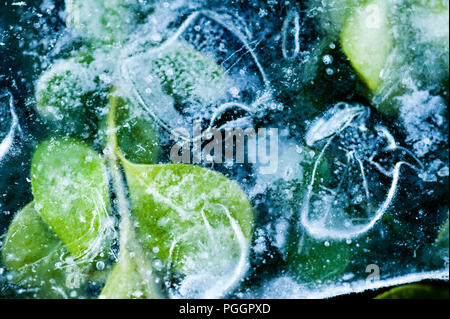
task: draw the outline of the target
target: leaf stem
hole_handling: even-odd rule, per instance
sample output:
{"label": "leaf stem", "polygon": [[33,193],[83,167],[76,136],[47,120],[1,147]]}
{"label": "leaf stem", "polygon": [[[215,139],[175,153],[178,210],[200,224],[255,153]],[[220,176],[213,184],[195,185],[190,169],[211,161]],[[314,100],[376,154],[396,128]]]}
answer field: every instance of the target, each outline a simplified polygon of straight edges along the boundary
{"label": "leaf stem", "polygon": [[151,263],[149,262],[152,258],[146,254],[138,242],[134,229],[132,220],[133,220],[129,203],[127,192],[120,165],[120,160],[124,158],[118,146],[115,121],[117,103],[120,103],[120,98],[113,96],[114,92],[111,92],[109,113],[107,121],[107,145],[105,151],[110,171],[114,191],[117,197],[117,209],[121,218],[120,225],[120,244],[121,254],[118,256],[128,255],[129,258],[133,259],[138,267],[139,276],[142,277],[142,282],[145,287],[145,294],[147,298],[153,298],[157,299],[162,298],[162,293],[155,281],[156,277],[153,273]]}

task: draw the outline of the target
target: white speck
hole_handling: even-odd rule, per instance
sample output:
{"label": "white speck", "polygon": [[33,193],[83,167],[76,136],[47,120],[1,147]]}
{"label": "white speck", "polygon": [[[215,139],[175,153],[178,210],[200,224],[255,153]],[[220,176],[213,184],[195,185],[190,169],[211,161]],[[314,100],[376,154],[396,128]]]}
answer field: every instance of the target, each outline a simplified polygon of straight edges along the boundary
{"label": "white speck", "polygon": [[262,18],[268,15],[268,14],[267,10],[261,8],[259,11],[259,17]]}
{"label": "white speck", "polygon": [[162,37],[161,34],[157,33],[153,33],[151,37],[151,40],[155,42],[159,42],[162,41]]}
{"label": "white speck", "polygon": [[105,269],[105,263],[101,261],[98,261],[96,264],[96,265],[97,270],[101,270],[100,271]]}
{"label": "white speck", "polygon": [[166,71],[166,75],[169,76],[169,77],[174,75],[175,74],[174,70],[170,68],[171,69],[169,69]]}
{"label": "white speck", "polygon": [[231,89],[229,90],[231,95],[234,97],[238,97],[240,92],[241,91],[237,88],[235,87],[231,87],[233,88],[229,88]]}
{"label": "white speck", "polygon": [[446,166],[442,168],[441,168],[438,173],[438,176],[441,177],[448,177],[449,175],[449,168],[450,167]]}
{"label": "white speck", "polygon": [[153,265],[156,270],[161,270],[163,266],[162,261],[158,259],[156,259],[155,261],[154,259]]}
{"label": "white speck", "polygon": [[328,65],[332,64],[334,60],[332,56],[330,55],[325,55],[322,60],[323,60],[323,63],[327,65]]}

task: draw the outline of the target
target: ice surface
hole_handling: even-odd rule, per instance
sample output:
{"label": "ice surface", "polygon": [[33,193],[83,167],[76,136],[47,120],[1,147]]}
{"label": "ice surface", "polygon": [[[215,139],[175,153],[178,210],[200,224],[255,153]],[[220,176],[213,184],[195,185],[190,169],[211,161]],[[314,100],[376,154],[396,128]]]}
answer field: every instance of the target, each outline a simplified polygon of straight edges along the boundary
{"label": "ice surface", "polygon": [[[132,93],[132,97],[146,109],[169,132],[177,128],[185,128],[191,130],[193,121],[205,119],[209,126],[214,126],[214,120],[228,110],[235,108],[254,114],[262,112],[265,105],[261,105],[270,97],[268,80],[254,52],[255,43],[249,43],[245,36],[229,22],[230,16],[216,14],[211,11],[199,11],[189,16],[177,30],[155,48],[148,44],[139,49],[145,52],[134,54],[120,66],[124,80],[123,86]],[[162,92],[160,80],[149,75],[155,73],[159,75],[162,71],[167,82],[179,82],[184,87],[189,86],[189,96],[178,96],[177,91],[183,88],[171,87],[174,97],[178,97],[177,102]],[[172,68],[158,70],[151,64],[156,60],[167,61],[166,65]],[[177,56],[187,55],[192,55],[192,61],[187,61],[180,64],[177,60]],[[190,105],[181,112],[176,109],[175,103]],[[195,56],[203,53],[205,61],[198,61]],[[178,78],[173,75],[181,70],[183,78]],[[141,66],[148,65],[148,69]]]}
{"label": "ice surface", "polygon": [[446,108],[445,102],[440,96],[433,96],[427,91],[416,91],[410,95],[400,96],[401,104],[401,117],[408,135],[406,141],[412,144],[414,150],[418,157],[422,158],[431,152],[436,151],[440,145],[445,144],[448,139],[447,131],[448,121],[445,116]]}
{"label": "ice surface", "polygon": [[14,103],[12,95],[9,92],[3,93],[0,92],[0,164],[3,159],[8,153],[13,145],[14,139],[20,128],[19,126],[18,119],[14,107]]}
{"label": "ice surface", "polygon": [[[241,1],[176,0],[172,1],[121,1],[67,0],[68,10],[51,0],[45,0],[37,7],[13,8],[33,20],[40,32],[33,37],[20,20],[8,36],[0,37],[0,46],[6,47],[14,37],[20,54],[14,74],[0,74],[0,81],[11,78],[13,92],[23,89],[16,102],[9,90],[0,92],[0,197],[11,199],[13,204],[0,206],[0,230],[7,231],[12,221],[35,196],[29,166],[34,152],[12,152],[23,122],[29,137],[23,143],[32,150],[50,136],[80,140],[107,165],[112,197],[98,204],[113,215],[106,225],[120,231],[120,240],[111,237],[111,247],[86,262],[95,275],[87,281],[82,272],[81,288],[70,289],[63,279],[76,284],[78,267],[48,280],[58,298],[97,298],[118,261],[120,248],[134,261],[119,261],[134,290],[121,292],[127,285],[112,286],[125,296],[157,296],[141,284],[159,285],[164,296],[174,298],[326,298],[428,279],[448,280],[448,32],[440,25],[448,25],[448,1],[377,0],[387,4],[394,45],[379,76],[380,89],[372,93],[342,50],[341,31],[351,13],[366,1],[313,0],[291,3],[279,1],[251,0],[244,6]],[[163,200],[182,201],[186,211],[194,210],[201,223],[185,232],[178,223],[172,230],[181,230],[184,246],[204,248],[186,256],[184,274],[176,274],[158,257],[161,247],[145,250],[133,232],[144,227],[133,219],[129,181],[122,170],[126,167],[141,171],[142,182],[154,164],[170,164],[168,136],[177,133],[188,141],[197,120],[203,130],[278,128],[277,171],[266,175],[258,157],[248,163],[201,164],[234,180],[252,204],[254,214],[252,243],[249,247],[241,227],[226,209],[212,219],[196,206],[207,198],[217,200],[233,196],[216,185],[209,185],[208,193],[191,194],[174,185]],[[73,179],[90,178],[67,163],[63,170],[45,174],[60,182],[66,198],[59,203],[67,208],[74,199],[69,190],[81,188]],[[0,259],[0,294],[39,297],[39,288],[16,285],[14,274]],[[130,117],[114,118],[113,104],[121,99]],[[152,150],[142,150],[141,135],[151,131]],[[59,272],[67,260],[65,252],[56,265],[52,258],[44,259]],[[177,182],[177,176],[161,174],[161,186]],[[21,231],[27,241],[33,228],[26,224]],[[159,218],[159,226],[176,222],[167,218]],[[39,99],[36,91],[50,92],[46,99]],[[87,156],[83,165],[92,166],[93,157]],[[7,236],[0,233],[0,253]],[[26,194],[15,194],[18,183]],[[29,258],[40,252],[24,250]],[[20,173],[10,168],[20,162]],[[193,217],[182,213],[183,223]],[[131,245],[124,245],[124,239],[133,238]],[[195,181],[196,174],[183,177]],[[29,282],[41,280],[37,274]],[[2,33],[10,31],[1,24]]]}
{"label": "ice surface", "polygon": [[[368,129],[369,111],[357,106],[351,106],[339,104],[331,110],[332,116],[326,114],[323,118],[319,118],[309,129],[306,135],[307,144],[311,146],[321,141],[325,144],[315,165],[310,184],[301,213],[301,222],[303,226],[313,237],[327,239],[327,238],[343,240],[361,236],[370,230],[383,216],[391,204],[397,190],[402,166],[407,165],[413,167],[415,163],[411,164],[392,157],[389,153],[398,151],[399,146],[393,137],[385,127],[377,126]],[[324,176],[325,184],[320,179],[316,172],[322,160],[328,161],[331,177]],[[389,178],[389,183],[383,182],[385,178]]]}
{"label": "ice surface", "polygon": [[315,289],[308,288],[307,286],[300,284],[293,278],[284,276],[274,279],[269,282],[256,293],[247,295],[246,297],[253,297],[265,299],[315,299],[332,298],[338,296],[356,293],[361,293],[367,291],[388,287],[392,287],[428,279],[433,280],[448,280],[448,271],[436,271],[434,272],[429,272],[409,274],[404,276],[399,276],[395,278],[370,282],[363,280],[346,282],[339,285]]}

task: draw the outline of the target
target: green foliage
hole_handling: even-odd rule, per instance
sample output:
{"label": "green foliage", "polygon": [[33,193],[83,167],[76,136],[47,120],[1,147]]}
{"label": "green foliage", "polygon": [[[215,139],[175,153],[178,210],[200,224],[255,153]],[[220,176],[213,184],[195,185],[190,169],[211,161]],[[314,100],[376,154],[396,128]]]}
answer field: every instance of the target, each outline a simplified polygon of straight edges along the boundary
{"label": "green foliage", "polygon": [[69,266],[63,262],[69,255],[61,241],[45,222],[34,208],[34,203],[32,202],[16,215],[9,228],[2,251],[3,258],[6,268],[13,273],[13,282],[14,282],[25,288],[32,289],[35,295],[41,298],[60,298],[67,294],[66,277],[67,273],[63,268]]}
{"label": "green foliage", "polygon": [[[124,43],[135,28],[140,16],[140,10],[149,8],[143,7],[142,2],[135,0],[65,0],[67,19],[66,17],[67,25],[77,30],[81,36],[94,45],[117,44]],[[148,1],[147,4],[153,4],[154,1]]]}
{"label": "green foliage", "polygon": [[376,91],[380,84],[382,71],[393,46],[393,40],[391,36],[391,29],[388,18],[388,8],[385,0],[374,0],[363,6],[354,10],[352,14],[347,20],[341,34],[341,43],[344,51],[349,58],[354,67],[366,83],[371,91]]}
{"label": "green foliage", "polygon": [[447,220],[447,222],[442,226],[437,239],[434,245],[434,248],[438,257],[440,261],[445,263],[448,267],[449,261],[449,220]]}
{"label": "green foliage", "polygon": [[158,52],[154,58],[149,59],[149,73],[154,75],[161,83],[163,90],[170,96],[174,98],[176,104],[185,104],[204,105],[216,101],[225,96],[230,84],[224,69],[220,66],[211,58],[199,52],[188,44],[180,43],[175,43],[170,45],[161,52]]}
{"label": "green foliage", "polygon": [[48,121],[56,127],[56,129],[69,135],[75,135],[85,139],[89,138],[95,131],[97,127],[97,119],[105,104],[104,98],[105,94],[97,74],[90,66],[92,59],[91,55],[81,55],[65,60],[59,60],[48,70],[41,75],[36,84],[35,96],[36,98],[36,108],[42,118]]}
{"label": "green foliage", "polygon": [[72,139],[51,139],[41,143],[33,156],[31,174],[32,189],[35,200],[35,208],[66,246],[75,259],[93,258],[105,249],[105,236],[108,236],[111,226],[108,219],[110,209],[108,187],[108,179],[104,162],[100,155],[83,143]]}
{"label": "green foliage", "polygon": [[311,284],[319,282],[327,282],[336,280],[343,274],[350,261],[350,249],[348,244],[344,242],[324,241],[318,241],[308,237],[307,235],[301,235],[291,246],[288,256],[289,270],[299,281]]}
{"label": "green foliage", "polygon": [[448,1],[418,1],[412,0],[400,5],[384,0],[371,0],[362,3],[351,10],[351,14],[347,17],[340,34],[342,48],[355,69],[369,89],[368,96],[375,107],[382,113],[389,116],[398,115],[399,107],[398,97],[410,93],[415,89],[421,89],[430,90],[438,94],[448,94],[449,38],[448,28],[449,22]]}
{"label": "green foliage", "polygon": [[135,163],[148,164],[152,164],[157,162],[160,152],[159,137],[161,133],[160,130],[153,120],[144,109],[131,102],[120,97],[112,96],[110,102],[116,110],[115,111],[116,116],[115,119],[117,134],[118,145],[126,159]]}
{"label": "green foliage", "polygon": [[375,299],[431,299],[449,299],[449,293],[448,286],[444,287],[440,287],[429,284],[413,284],[395,288],[391,290],[376,297]]}
{"label": "green foliage", "polygon": [[[152,280],[151,272],[151,268],[147,269],[150,273],[144,277],[141,270],[136,262],[136,255],[135,251],[132,256],[127,248],[122,248],[118,260],[109,276],[105,286],[99,298],[102,299],[153,299],[161,297],[158,287],[156,287],[155,283],[148,282],[150,277]],[[142,256],[137,257],[142,259]]]}
{"label": "green foliage", "polygon": [[166,265],[181,273],[186,274],[215,269],[222,270],[236,262],[243,253],[239,236],[243,236],[247,250],[251,240],[253,228],[253,214],[251,206],[245,195],[238,185],[218,173],[198,167],[187,165],[157,165],[153,166],[137,165],[123,161],[131,199],[133,215],[138,223],[137,229],[144,247],[148,250],[155,252],[156,256]]}
{"label": "green foliage", "polygon": [[35,200],[18,213],[9,227],[2,253],[6,268],[13,276],[13,282],[24,288],[36,298],[61,298],[76,297],[80,293],[86,293],[84,289],[87,281],[95,275],[94,266],[95,262],[107,258],[114,235],[112,229],[112,222],[109,216],[110,209],[106,168],[99,154],[81,142],[68,138],[62,139],[51,139],[40,144],[34,155],[32,165],[32,187]]}

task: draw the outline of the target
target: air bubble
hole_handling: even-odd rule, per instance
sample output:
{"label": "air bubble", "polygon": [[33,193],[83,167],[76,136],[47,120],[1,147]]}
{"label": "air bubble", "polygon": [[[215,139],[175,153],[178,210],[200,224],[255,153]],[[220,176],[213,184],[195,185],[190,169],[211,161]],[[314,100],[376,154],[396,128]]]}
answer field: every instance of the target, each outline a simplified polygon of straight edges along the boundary
{"label": "air bubble", "polygon": [[100,261],[96,263],[96,266],[97,270],[101,270],[100,271],[105,269],[105,263],[102,261]]}
{"label": "air bubble", "polygon": [[326,65],[329,65],[333,63],[334,60],[332,56],[330,55],[325,55],[322,60],[324,61],[322,62]]}

